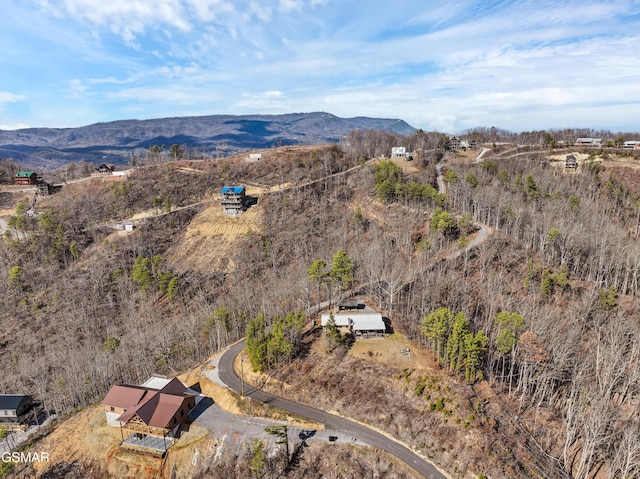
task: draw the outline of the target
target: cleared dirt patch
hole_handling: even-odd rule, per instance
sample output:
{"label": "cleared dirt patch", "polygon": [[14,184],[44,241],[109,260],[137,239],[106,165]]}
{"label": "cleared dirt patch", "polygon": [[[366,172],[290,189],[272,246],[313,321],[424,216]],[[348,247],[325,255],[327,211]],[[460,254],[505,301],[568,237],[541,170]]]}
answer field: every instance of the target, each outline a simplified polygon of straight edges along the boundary
{"label": "cleared dirt patch", "polygon": [[181,242],[167,250],[165,257],[171,259],[171,267],[177,272],[196,271],[204,273],[216,269],[233,270],[234,265],[230,259],[230,254],[239,238],[251,232],[260,230],[260,224],[259,205],[254,205],[237,217],[229,217],[222,214],[221,206],[219,201],[215,201],[198,214],[190,223]]}
{"label": "cleared dirt patch", "polygon": [[[412,342],[404,338],[402,334],[396,333],[383,338],[357,339],[355,343],[349,351],[349,356],[359,359],[383,364],[401,369],[410,368],[426,370],[430,370],[434,368],[435,364],[430,354],[423,350],[416,348]],[[405,349],[405,354],[401,353]]]}

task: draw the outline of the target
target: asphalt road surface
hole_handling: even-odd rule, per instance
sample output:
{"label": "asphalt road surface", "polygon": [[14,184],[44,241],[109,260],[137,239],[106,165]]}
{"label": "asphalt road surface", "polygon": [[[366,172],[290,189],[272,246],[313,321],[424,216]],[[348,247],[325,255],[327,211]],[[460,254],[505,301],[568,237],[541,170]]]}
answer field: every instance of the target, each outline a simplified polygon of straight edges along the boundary
{"label": "asphalt road surface", "polygon": [[[341,432],[390,454],[403,462],[427,479],[448,479],[436,467],[396,441],[364,425],[336,416],[324,411],[272,395],[245,383],[244,388],[244,394],[261,402],[309,419],[324,424],[326,428]],[[241,380],[236,374],[233,368],[233,364],[236,357],[245,346],[245,340],[242,340],[229,348],[220,358],[218,373],[220,379],[230,388],[241,394],[243,385]]]}

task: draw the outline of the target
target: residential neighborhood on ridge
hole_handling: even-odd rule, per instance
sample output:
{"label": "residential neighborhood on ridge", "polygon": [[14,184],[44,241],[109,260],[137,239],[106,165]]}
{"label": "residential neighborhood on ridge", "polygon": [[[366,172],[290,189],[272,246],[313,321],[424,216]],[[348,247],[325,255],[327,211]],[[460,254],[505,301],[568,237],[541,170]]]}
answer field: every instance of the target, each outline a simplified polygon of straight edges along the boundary
{"label": "residential neighborhood on ridge", "polygon": [[0,89],[0,436],[0,479],[640,479],[640,131],[638,127],[640,0],[576,1],[503,1],[169,0],[162,1],[2,0],[2,77]]}
{"label": "residential neighborhood on ridge", "polygon": [[[106,155],[51,168],[26,166],[12,158],[0,159],[0,229],[4,262],[0,262],[0,299],[7,331],[0,352],[9,364],[0,395],[0,458],[0,477],[89,477],[92,469],[102,477],[223,477],[237,470],[241,477],[320,477],[344,469],[350,477],[364,479],[373,471],[395,471],[398,478],[556,477],[606,479],[593,471],[640,473],[640,465],[628,448],[636,436],[611,433],[612,451],[594,460],[586,445],[603,445],[578,424],[607,421],[582,401],[600,402],[620,432],[636,419],[616,376],[635,384],[635,349],[621,346],[640,334],[633,321],[640,278],[638,202],[640,135],[569,129],[518,133],[480,127],[455,136],[412,129],[407,135],[387,130],[353,130],[334,141],[312,144],[283,144],[230,151],[221,145],[205,154],[185,144],[149,145],[146,150],[131,150],[123,164]],[[596,380],[598,358],[586,353],[597,343],[620,370]],[[558,328],[570,329],[582,323],[582,337],[555,334]],[[566,380],[552,379],[559,368],[574,368]],[[38,352],[38,359],[25,361],[22,351]],[[590,388],[594,381],[606,382],[607,388]],[[543,436],[563,439],[544,443]]]}

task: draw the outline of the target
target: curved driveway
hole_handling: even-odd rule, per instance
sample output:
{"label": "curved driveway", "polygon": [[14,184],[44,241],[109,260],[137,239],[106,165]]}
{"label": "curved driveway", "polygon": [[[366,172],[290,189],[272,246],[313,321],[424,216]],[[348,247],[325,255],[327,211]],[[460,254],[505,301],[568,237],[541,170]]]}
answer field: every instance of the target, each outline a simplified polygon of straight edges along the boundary
{"label": "curved driveway", "polygon": [[[386,452],[394,456],[412,468],[424,477],[430,479],[446,479],[447,477],[439,471],[431,464],[398,442],[368,427],[312,407],[298,403],[272,395],[245,383],[244,388],[245,395],[264,403],[281,409],[316,422],[324,424],[326,428],[341,432]],[[243,385],[233,368],[233,364],[236,357],[245,346],[245,340],[243,339],[229,348],[220,358],[218,368],[218,376],[228,387],[241,394]]]}

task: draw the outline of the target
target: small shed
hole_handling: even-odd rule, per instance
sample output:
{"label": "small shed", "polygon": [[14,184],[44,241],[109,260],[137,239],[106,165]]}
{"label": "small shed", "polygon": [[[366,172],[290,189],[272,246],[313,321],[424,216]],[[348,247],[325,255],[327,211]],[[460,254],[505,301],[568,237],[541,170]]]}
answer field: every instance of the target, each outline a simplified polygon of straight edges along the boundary
{"label": "small shed", "polygon": [[251,153],[245,158],[245,162],[251,162],[249,163],[259,162],[262,158],[262,154],[260,153]]}

